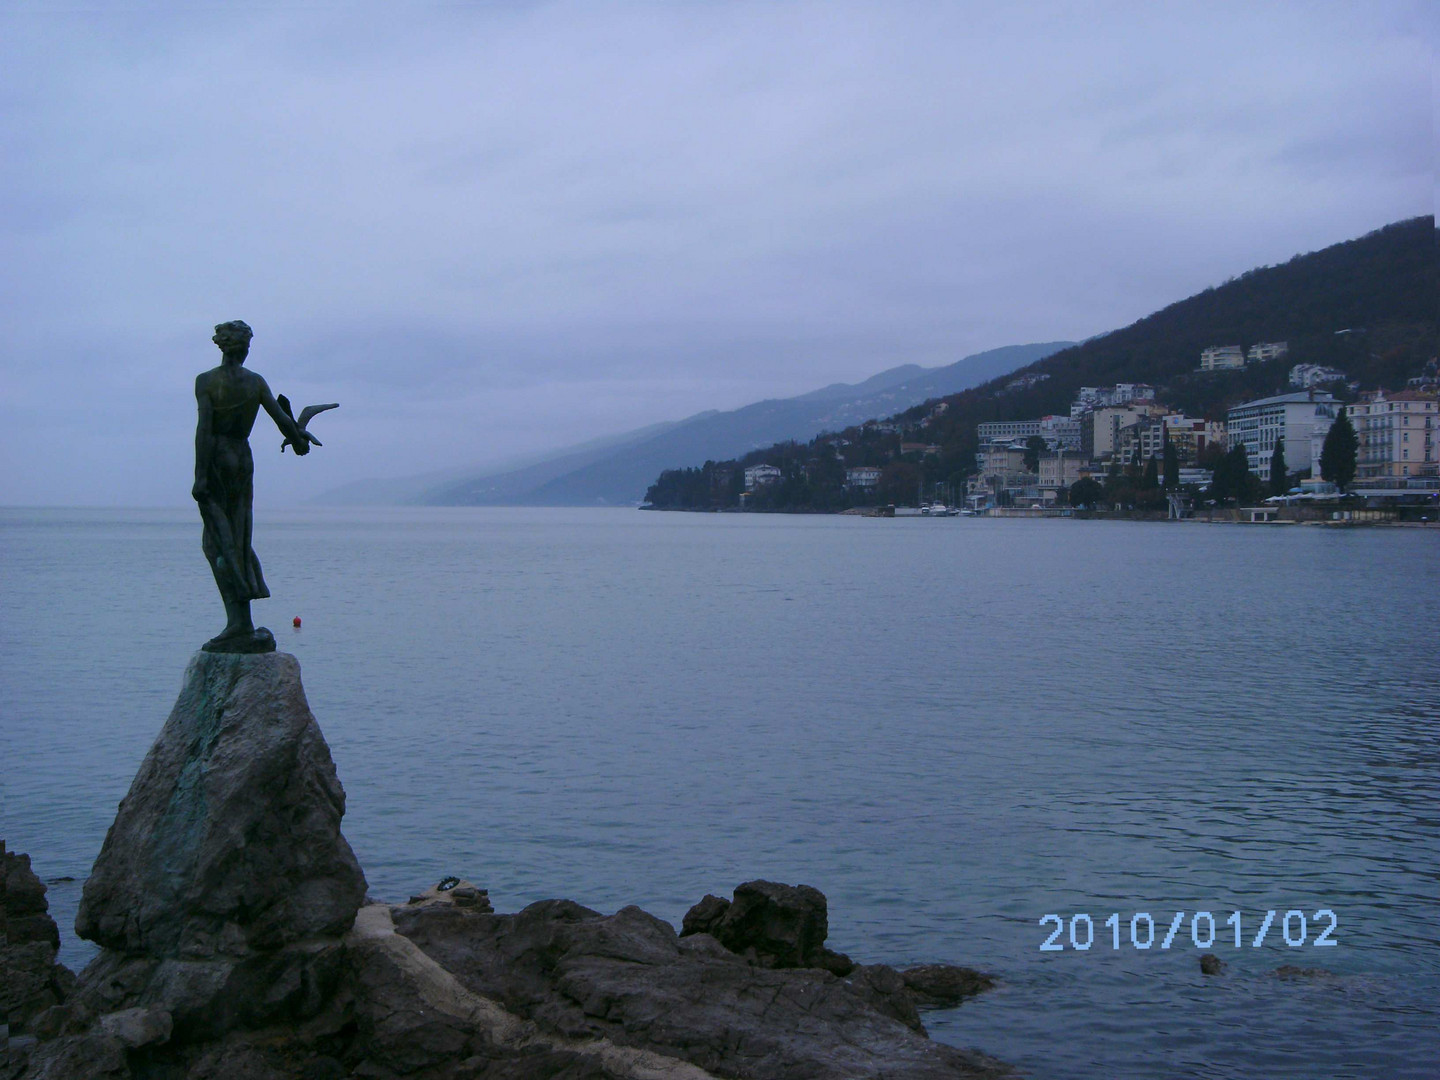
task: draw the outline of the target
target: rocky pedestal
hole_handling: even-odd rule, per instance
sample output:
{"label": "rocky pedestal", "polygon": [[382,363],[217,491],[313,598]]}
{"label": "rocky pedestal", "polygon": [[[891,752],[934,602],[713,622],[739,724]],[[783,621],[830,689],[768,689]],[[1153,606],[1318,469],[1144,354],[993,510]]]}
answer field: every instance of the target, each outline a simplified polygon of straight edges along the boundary
{"label": "rocky pedestal", "polygon": [[178,701],[123,800],[84,889],[75,930],[103,947],[101,955],[84,970],[70,999],[39,1022],[44,1041],[33,1052],[29,1075],[51,1077],[129,1075],[129,1069],[168,1043],[196,1044],[236,1031],[303,1022],[322,1012],[343,972],[344,936],[364,900],[367,882],[340,828],[346,799],[326,744],[305,699],[297,659],[284,653],[249,655],[200,652],[190,662]]}
{"label": "rocky pedestal", "polygon": [[84,890],[75,928],[79,934],[114,952],[196,960],[269,951],[312,937],[338,937],[349,928],[366,892],[364,876],[339,827],[346,800],[327,746],[305,699],[297,659],[286,653],[250,655],[199,652],[191,661],[179,699],[123,800]]}

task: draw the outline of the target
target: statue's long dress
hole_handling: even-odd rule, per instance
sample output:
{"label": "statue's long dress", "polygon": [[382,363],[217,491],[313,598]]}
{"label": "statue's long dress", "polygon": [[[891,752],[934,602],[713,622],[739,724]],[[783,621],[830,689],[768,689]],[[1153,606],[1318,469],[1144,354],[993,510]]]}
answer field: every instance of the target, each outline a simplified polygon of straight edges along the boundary
{"label": "statue's long dress", "polygon": [[253,460],[247,439],[214,435],[207,477],[208,495],[199,505],[203,523],[202,548],[210,564],[222,596],[226,600],[242,602],[270,596],[258,560],[251,546],[253,511]]}

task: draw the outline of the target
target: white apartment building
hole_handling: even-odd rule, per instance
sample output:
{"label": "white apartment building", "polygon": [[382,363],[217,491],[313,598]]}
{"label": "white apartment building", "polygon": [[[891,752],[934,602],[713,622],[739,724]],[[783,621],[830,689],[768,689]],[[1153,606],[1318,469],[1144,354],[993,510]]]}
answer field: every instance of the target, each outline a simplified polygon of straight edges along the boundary
{"label": "white apartment building", "polygon": [[1226,430],[1228,442],[1232,448],[1239,443],[1245,444],[1251,472],[1265,481],[1270,481],[1270,461],[1276,439],[1283,437],[1287,471],[1318,469],[1319,452],[1336,414],[1337,404],[1330,393],[1311,390],[1306,392],[1286,394],[1248,402],[1228,411]]}
{"label": "white apartment building", "polygon": [[981,444],[999,441],[1023,440],[1031,436],[1041,435],[1041,420],[1028,420],[993,422],[987,422],[977,425],[977,436]]}
{"label": "white apartment building", "polygon": [[1345,373],[1337,369],[1317,364],[1297,364],[1291,368],[1289,375],[1289,384],[1303,389],[1337,381],[1343,381],[1346,377]]}
{"label": "white apartment building", "polygon": [[1089,474],[1091,462],[1079,453],[1056,450],[1040,454],[1038,464],[1038,487],[1043,491],[1053,491],[1062,487],[1068,488],[1080,479],[1082,472]]}
{"label": "white apartment building", "polygon": [[1050,449],[1063,448],[1077,451],[1080,447],[1081,437],[1080,421],[1071,417],[1048,415],[1035,420],[988,422],[977,425],[977,438],[982,445],[998,442],[1023,441],[1033,436],[1043,437]]}
{"label": "white apartment building", "polygon": [[1247,362],[1252,363],[1265,362],[1282,357],[1288,354],[1288,342],[1283,342],[1258,343],[1251,346],[1247,354]]}
{"label": "white apartment building", "polygon": [[1151,458],[1163,458],[1166,425],[1163,418],[1143,416],[1134,422],[1121,428],[1118,434],[1117,458],[1123,464],[1143,464]]}
{"label": "white apartment building", "polygon": [[1147,384],[1116,383],[1113,389],[1111,404],[1119,405],[1134,402],[1153,402],[1155,398],[1155,392],[1154,387]]}
{"label": "white apartment building", "polygon": [[1051,415],[1040,418],[1040,435],[1046,440],[1048,448],[1078,451],[1081,445],[1081,425],[1079,420],[1066,416]]}
{"label": "white apartment building", "polygon": [[1163,414],[1161,407],[1148,404],[1134,403],[1124,406],[1096,408],[1090,411],[1081,419],[1081,450],[1087,457],[1095,459],[1109,459],[1119,451],[1120,430],[1134,423],[1142,417]]}
{"label": "white apartment building", "polygon": [[1027,448],[1023,442],[1004,443],[996,442],[983,446],[977,455],[977,468],[981,475],[996,475],[1024,472],[1024,458]]}
{"label": "white apartment building", "polygon": [[1440,400],[1436,394],[1417,390],[1408,390],[1393,394],[1379,391],[1366,395],[1363,401],[1345,406],[1358,438],[1357,478],[1428,476],[1440,475]]}
{"label": "white apartment building", "polygon": [[746,490],[752,491],[761,486],[778,482],[782,474],[780,468],[767,464],[759,464],[745,469],[745,486]]}
{"label": "white apartment building", "polygon": [[847,469],[846,476],[846,486],[852,488],[876,488],[882,471],[879,467],[867,466],[859,466]]}
{"label": "white apartment building", "polygon": [[1200,371],[1208,371],[1238,369],[1245,367],[1245,353],[1243,347],[1239,345],[1230,346],[1211,346],[1202,351],[1201,356]]}
{"label": "white apartment building", "polygon": [[1070,409],[1071,419],[1077,419],[1086,412],[1094,408],[1125,405],[1134,402],[1153,402],[1155,397],[1155,389],[1148,384],[1117,383],[1112,387],[1081,387]]}
{"label": "white apartment building", "polygon": [[1181,464],[1193,464],[1207,447],[1213,445],[1224,447],[1226,438],[1224,422],[1190,418],[1180,414],[1169,414],[1163,418],[1169,440],[1174,447]]}

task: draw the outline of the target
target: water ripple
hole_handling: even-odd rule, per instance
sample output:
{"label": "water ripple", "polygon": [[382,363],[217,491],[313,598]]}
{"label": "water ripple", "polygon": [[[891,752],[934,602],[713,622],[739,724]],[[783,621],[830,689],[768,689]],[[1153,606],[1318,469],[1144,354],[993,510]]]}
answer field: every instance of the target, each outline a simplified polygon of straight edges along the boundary
{"label": "water ripple", "polygon": [[[698,897],[758,876],[815,884],[831,897],[831,943],[867,961],[972,963],[1002,976],[997,991],[926,1019],[936,1038],[979,1047],[1048,1078],[1431,1077],[1440,1058],[1440,969],[1436,917],[1440,767],[1434,673],[1440,594],[1436,536],[1418,531],[1254,530],[1099,523],[642,514],[618,511],[262,511],[255,540],[278,600],[260,606],[304,665],[307,690],[350,796],[345,826],[377,895],[398,898],[451,872],[485,883],[501,910],[561,894],[606,911],[636,902],[675,922]],[[47,877],[84,877],[129,780],[170,706],[191,649],[217,629],[218,607],[189,512],[0,511],[0,833]],[[1225,974],[1202,976],[1187,923],[1171,950],[1112,949],[1104,918],[1149,910],[1162,936],[1174,912],[1212,911]],[[1277,925],[1260,948],[1225,944],[1223,919],[1239,910],[1248,937],[1268,909],[1337,912],[1339,948],[1288,947]],[[1092,915],[1097,944],[1088,951],[1039,952],[1045,913]],[[79,897],[79,881],[51,887],[54,907],[68,925]],[[1326,978],[1278,979],[1281,964],[1325,967]],[[82,963],[88,953],[67,934],[65,959]]]}

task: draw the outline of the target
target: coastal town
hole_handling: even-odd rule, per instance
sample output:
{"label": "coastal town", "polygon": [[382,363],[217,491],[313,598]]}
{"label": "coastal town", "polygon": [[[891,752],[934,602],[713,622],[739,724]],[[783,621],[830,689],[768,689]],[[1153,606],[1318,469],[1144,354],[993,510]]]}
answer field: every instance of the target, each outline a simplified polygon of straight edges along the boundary
{"label": "coastal town", "polygon": [[757,441],[727,460],[670,461],[646,490],[642,505],[649,509],[947,516],[1079,516],[1220,521],[1440,522],[1440,367],[1434,323],[1435,237],[1433,218],[1399,223],[1287,262],[1253,269],[1138,319],[953,391],[931,394],[859,422],[846,415],[770,445]]}
{"label": "coastal town", "polygon": [[[1338,368],[1307,362],[1290,364],[1283,377],[1285,391],[1234,403],[1219,416],[1192,416],[1164,401],[1154,386],[1136,381],[1078,388],[1067,413],[974,424],[973,460],[960,459],[936,434],[951,405],[943,400],[908,414],[820,436],[804,447],[788,443],[772,458],[733,467],[712,462],[694,472],[711,491],[732,491],[734,509],[767,508],[768,496],[787,483],[840,483],[845,505],[825,507],[838,512],[910,512],[938,516],[1049,516],[1096,512],[1176,518],[1221,514],[1238,521],[1435,519],[1440,490],[1440,372],[1434,358],[1400,390],[1367,389]],[[1194,371],[1203,378],[1265,366],[1279,383],[1291,350],[1288,341],[1206,347]],[[1029,373],[1004,382],[996,394],[1032,389],[1050,378],[1046,373]]]}
{"label": "coastal town", "polygon": [[[978,424],[976,472],[966,483],[964,507],[973,512],[1096,504],[1103,499],[1106,484],[1138,471],[1141,488],[1167,492],[1167,508],[1178,516],[1197,503],[1260,493],[1271,503],[1333,500],[1342,485],[1350,494],[1377,504],[1420,504],[1440,490],[1440,403],[1434,366],[1397,393],[1346,386],[1357,400],[1343,404],[1331,390],[1346,384],[1345,372],[1312,364],[1295,364],[1288,372],[1289,391],[1243,402],[1227,410],[1224,420],[1190,417],[1157,400],[1154,387],[1135,383],[1080,388],[1068,415]],[[1218,346],[1202,351],[1199,371],[1225,370],[1282,360],[1289,349],[1285,341],[1250,346]],[[1342,413],[1354,432],[1353,466],[1341,463],[1336,477],[1327,477],[1321,465],[1326,439]],[[1254,480],[1248,491],[1234,481],[1217,493],[1216,474],[1232,451]],[[857,469],[847,476],[848,484],[874,484],[879,478],[875,469]]]}

